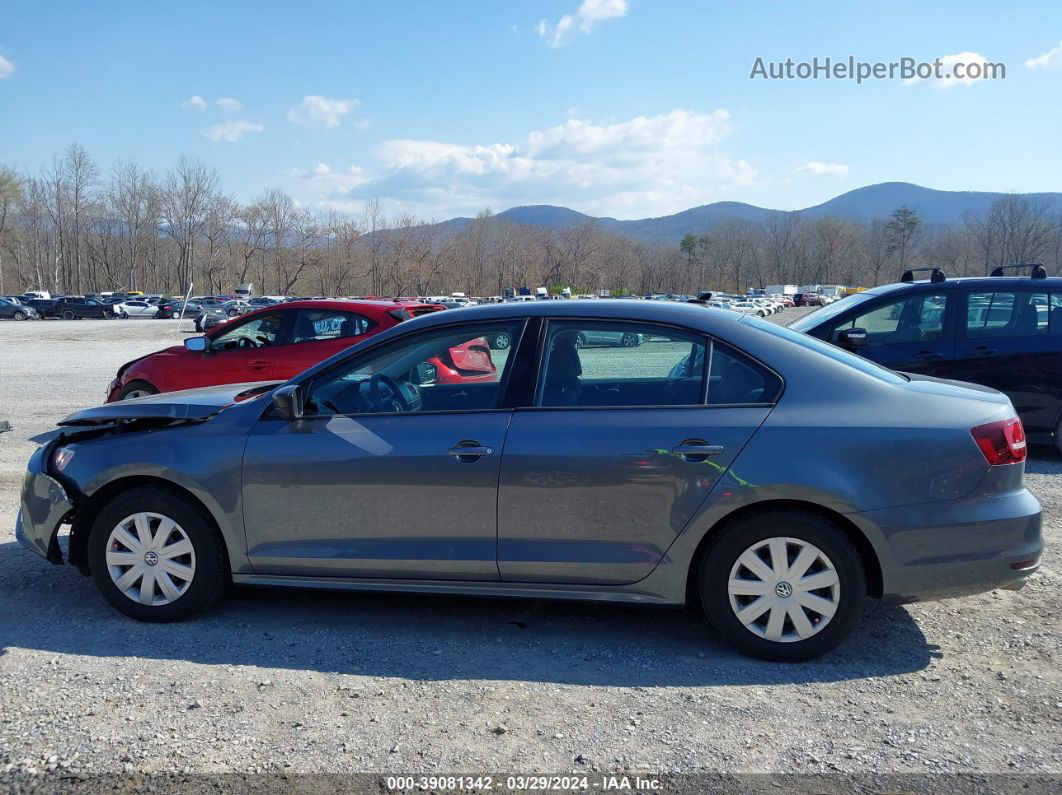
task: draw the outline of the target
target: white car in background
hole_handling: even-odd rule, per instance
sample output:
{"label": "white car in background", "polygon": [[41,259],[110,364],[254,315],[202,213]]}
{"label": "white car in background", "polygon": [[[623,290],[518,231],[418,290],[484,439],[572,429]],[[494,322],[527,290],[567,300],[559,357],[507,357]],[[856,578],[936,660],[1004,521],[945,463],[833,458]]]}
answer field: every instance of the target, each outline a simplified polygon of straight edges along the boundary
{"label": "white car in background", "polygon": [[766,317],[771,313],[765,308],[756,303],[749,301],[741,301],[733,304],[731,308],[736,311],[749,315],[755,315],[758,317]]}
{"label": "white car in background", "polygon": [[774,304],[774,303],[764,298],[755,298],[749,302],[764,309],[767,315],[773,314],[778,310]]}
{"label": "white car in background", "polygon": [[138,317],[144,317],[153,318],[157,315],[158,307],[144,300],[128,300],[112,305],[112,311],[116,317],[123,319]]}

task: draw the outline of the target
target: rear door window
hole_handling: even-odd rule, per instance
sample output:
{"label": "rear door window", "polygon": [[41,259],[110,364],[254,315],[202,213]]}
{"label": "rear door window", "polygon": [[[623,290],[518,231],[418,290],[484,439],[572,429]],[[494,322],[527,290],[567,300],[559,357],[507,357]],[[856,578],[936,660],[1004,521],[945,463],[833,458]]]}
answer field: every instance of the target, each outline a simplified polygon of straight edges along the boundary
{"label": "rear door window", "polygon": [[1034,336],[1048,333],[1050,306],[1048,293],[1034,293],[1018,291],[1001,292],[980,292],[970,293],[967,298],[965,336],[969,339]]}
{"label": "rear door window", "polygon": [[372,324],[368,319],[355,313],[336,310],[321,310],[303,309],[298,312],[293,331],[292,342],[296,343],[321,341],[360,336],[368,331]]}
{"label": "rear door window", "polygon": [[638,323],[602,321],[555,321],[550,323],[537,390],[536,405],[543,407],[570,407],[685,406],[704,404],[703,363],[708,345],[707,338],[667,327]]}

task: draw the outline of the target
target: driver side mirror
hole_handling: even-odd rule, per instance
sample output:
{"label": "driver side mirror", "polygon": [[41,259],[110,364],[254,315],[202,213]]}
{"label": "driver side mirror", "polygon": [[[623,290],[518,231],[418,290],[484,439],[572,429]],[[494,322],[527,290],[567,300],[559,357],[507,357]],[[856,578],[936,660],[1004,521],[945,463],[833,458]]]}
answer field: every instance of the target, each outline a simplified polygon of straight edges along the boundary
{"label": "driver side mirror", "polygon": [[300,386],[296,384],[282,386],[273,392],[272,399],[273,406],[283,419],[290,420],[300,419],[303,415],[304,407],[304,396]]}
{"label": "driver side mirror", "polygon": [[436,366],[428,362],[424,362],[417,365],[415,369],[416,383],[420,386],[427,386],[435,383],[438,376]]}
{"label": "driver side mirror", "polygon": [[184,347],[188,350],[194,352],[207,352],[209,349],[210,341],[204,336],[197,336],[193,337],[187,338],[184,341]]}
{"label": "driver side mirror", "polygon": [[852,328],[841,331],[837,336],[837,344],[842,347],[853,350],[865,346],[868,341],[868,333],[866,329],[862,328]]}

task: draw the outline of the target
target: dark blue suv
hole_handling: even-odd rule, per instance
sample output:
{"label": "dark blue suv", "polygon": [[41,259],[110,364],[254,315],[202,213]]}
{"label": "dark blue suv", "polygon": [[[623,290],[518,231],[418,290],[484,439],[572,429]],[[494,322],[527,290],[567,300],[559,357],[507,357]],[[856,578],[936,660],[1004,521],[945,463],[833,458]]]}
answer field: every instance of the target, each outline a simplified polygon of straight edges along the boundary
{"label": "dark blue suv", "polygon": [[[902,282],[878,287],[851,296],[798,319],[789,327],[844,347],[892,369],[979,384],[1002,391],[1010,397],[1024,425],[1031,443],[1054,443],[1062,452],[1062,278],[1048,278],[1041,264],[999,267],[989,277],[947,278],[940,269],[931,269],[930,279],[914,281],[912,270],[904,273]],[[1010,269],[1030,271],[1029,276],[1006,275]]]}

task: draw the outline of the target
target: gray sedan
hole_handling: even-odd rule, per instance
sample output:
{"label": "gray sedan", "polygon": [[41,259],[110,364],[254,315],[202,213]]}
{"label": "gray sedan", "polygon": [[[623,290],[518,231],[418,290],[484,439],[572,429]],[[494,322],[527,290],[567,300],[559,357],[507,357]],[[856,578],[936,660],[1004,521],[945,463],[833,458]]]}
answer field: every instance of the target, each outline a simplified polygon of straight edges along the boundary
{"label": "gray sedan", "polygon": [[[829,651],[850,634],[868,599],[897,603],[1020,587],[1041,561],[1040,503],[1023,487],[1025,437],[1008,398],[992,389],[892,372],[819,340],[737,313],[666,302],[593,301],[503,304],[425,315],[371,337],[284,383],[223,386],[112,403],[72,414],[29,461],[16,533],[22,543],[54,563],[62,562],[58,526],[71,524],[68,558],[120,612],[145,621],[182,620],[206,608],[231,581],[245,585],[553,598],[700,607],[721,636],[748,654],[772,660],[801,661]],[[578,345],[601,334],[634,334],[653,343],[625,350]],[[508,333],[513,345],[490,352],[481,340]]]}

